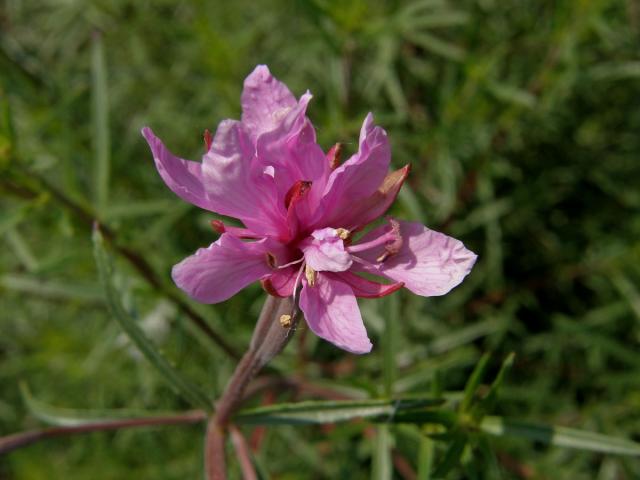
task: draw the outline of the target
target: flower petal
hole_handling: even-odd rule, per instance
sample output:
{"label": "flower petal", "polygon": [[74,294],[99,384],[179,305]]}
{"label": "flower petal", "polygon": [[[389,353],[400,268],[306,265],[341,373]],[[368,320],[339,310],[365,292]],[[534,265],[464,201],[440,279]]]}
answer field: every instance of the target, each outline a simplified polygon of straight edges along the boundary
{"label": "flower petal", "polygon": [[285,210],[279,204],[274,191],[270,186],[272,179],[269,175],[253,168],[253,147],[240,122],[226,119],[220,123],[210,148],[203,160],[203,176],[208,197],[215,203],[215,211],[220,214],[238,218],[252,231],[266,235],[277,235],[286,231]]}
{"label": "flower petal", "polygon": [[332,220],[332,224],[338,225],[351,231],[358,231],[384,214],[388,210],[395,200],[410,170],[410,165],[406,166],[387,175],[378,189],[369,197],[353,203],[349,208],[338,211]]}
{"label": "flower petal", "polygon": [[157,169],[165,183],[173,192],[184,200],[206,210],[214,211],[214,204],[209,198],[205,189],[202,168],[202,164],[180,158],[175,156],[167,149],[159,138],[155,136],[153,132],[149,127],[144,127],[141,132],[147,141],[152,152]]}
{"label": "flower petal", "polygon": [[398,282],[390,284],[383,284],[369,280],[354,274],[349,271],[345,271],[338,274],[330,273],[326,274],[331,278],[339,274],[339,278],[350,286],[357,298],[379,298],[390,294],[398,290],[404,286],[403,282]]}
{"label": "flower petal", "polygon": [[374,126],[372,114],[368,114],[363,124],[360,135],[359,151],[340,166],[331,172],[323,195],[322,204],[323,216],[318,220],[318,224],[330,225],[337,227],[344,227],[335,222],[356,203],[367,199],[379,188],[387,175],[390,163],[390,148],[386,133],[382,128]]}
{"label": "flower petal", "polygon": [[290,266],[276,271],[261,281],[263,287],[266,292],[273,296],[282,297],[288,297],[293,295],[294,291],[296,276],[300,269],[294,266]]}
{"label": "flower petal", "polygon": [[241,97],[242,110],[242,122],[254,142],[263,133],[268,132],[276,128],[287,114],[297,103],[295,98],[284,84],[273,77],[266,65],[258,65],[245,80],[244,87]]}
{"label": "flower petal", "polygon": [[218,240],[207,248],[202,248],[173,267],[172,277],[176,284],[194,299],[203,303],[217,303],[227,299],[248,285],[269,274],[273,273],[273,268],[269,263],[269,254],[277,257],[283,254],[282,247],[267,239],[256,242],[244,242],[229,234],[223,234]]}
{"label": "flower petal", "polygon": [[[381,274],[393,280],[405,283],[405,287],[418,295],[427,296],[437,296],[445,294],[458,285],[471,270],[477,258],[476,254],[465,248],[462,242],[439,232],[431,230],[419,223],[400,221],[400,234],[403,241],[400,250],[379,264],[376,260],[385,250],[383,245],[355,254],[371,264],[366,270],[372,273]],[[384,226],[371,231],[361,239],[361,244],[370,241],[385,233],[389,226]]]}
{"label": "flower petal", "polygon": [[316,271],[321,271],[342,272],[347,270],[351,267],[352,263],[351,255],[345,250],[343,241],[338,235],[336,230],[332,228],[327,228],[314,231],[311,235],[301,243],[300,248],[304,253],[306,264]]}
{"label": "flower petal", "polygon": [[309,327],[315,334],[339,347],[352,353],[359,354],[367,353],[371,351],[372,346],[365,329],[354,293],[349,285],[337,279],[319,273],[313,287],[305,283],[300,298],[300,307],[304,313]]}

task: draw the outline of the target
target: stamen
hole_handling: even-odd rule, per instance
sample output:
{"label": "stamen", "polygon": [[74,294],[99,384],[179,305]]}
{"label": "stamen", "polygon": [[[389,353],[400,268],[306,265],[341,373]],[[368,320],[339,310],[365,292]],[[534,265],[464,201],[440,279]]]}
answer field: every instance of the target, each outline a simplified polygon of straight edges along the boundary
{"label": "stamen", "polygon": [[293,316],[286,314],[284,314],[280,316],[279,321],[280,325],[284,328],[290,328],[292,323],[291,321],[292,317]]}
{"label": "stamen", "polygon": [[298,180],[293,185],[286,194],[284,199],[285,207],[288,210],[292,202],[293,202],[307,193],[307,191],[311,188],[312,184],[310,181]]}
{"label": "stamen", "polygon": [[266,252],[267,263],[272,269],[276,269],[277,267],[277,260],[275,256],[275,255],[270,252]]}
{"label": "stamen", "polygon": [[225,233],[226,229],[224,224],[222,221],[218,220],[211,220],[211,225],[213,229],[215,232],[220,234]]}
{"label": "stamen", "polygon": [[205,129],[203,136],[207,153],[208,153],[211,147],[213,139],[213,137],[211,133],[208,129]]}
{"label": "stamen", "polygon": [[337,236],[342,240],[346,240],[350,237],[351,233],[350,231],[344,228],[337,228],[336,231]]}
{"label": "stamen", "polygon": [[220,220],[215,219],[210,222],[213,230],[217,233],[222,234],[227,233],[233,236],[243,239],[255,239],[260,238],[260,235],[254,233],[248,229],[244,228],[226,225]]}
{"label": "stamen", "polygon": [[350,253],[354,253],[370,249],[387,243],[387,242],[394,241],[395,237],[392,231],[390,231],[371,241],[350,246],[347,247],[347,251]]}
{"label": "stamen", "polygon": [[342,149],[342,143],[336,143],[328,152],[326,156],[327,160],[329,161],[329,165],[331,170],[335,170],[340,164]]}
{"label": "stamen", "polygon": [[391,229],[384,234],[373,240],[355,245],[349,246],[347,248],[348,253],[354,253],[363,251],[383,245],[385,250],[376,260],[378,262],[383,262],[390,256],[399,252],[402,247],[403,241],[402,237],[400,233],[400,228],[399,223],[395,220],[391,218],[388,219]]}
{"label": "stamen", "polygon": [[301,263],[303,260],[304,262],[304,256],[299,259],[288,263],[278,267],[278,269],[282,269],[287,267]]}
{"label": "stamen", "polygon": [[296,305],[297,303],[297,292],[299,284],[300,286],[301,276],[305,266],[304,262],[298,271],[296,278],[294,282],[293,293],[293,304]]}
{"label": "stamen", "polygon": [[305,265],[305,276],[310,287],[314,287],[316,280],[316,271],[308,265]]}
{"label": "stamen", "polygon": [[389,244],[385,245],[385,252],[375,260],[379,262],[384,262],[388,257],[395,254],[399,252],[402,247],[403,241],[402,237],[400,234],[400,227],[399,222],[389,217],[389,223],[391,226],[391,232],[394,236],[393,241]]}

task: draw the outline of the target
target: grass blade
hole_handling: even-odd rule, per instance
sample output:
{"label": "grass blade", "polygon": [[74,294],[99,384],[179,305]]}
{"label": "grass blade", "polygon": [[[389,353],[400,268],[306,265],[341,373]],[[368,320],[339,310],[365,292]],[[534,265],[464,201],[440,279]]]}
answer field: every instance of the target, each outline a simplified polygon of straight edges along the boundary
{"label": "grass blade", "polygon": [[477,364],[474,370],[469,378],[465,387],[463,399],[460,406],[460,412],[467,412],[472,405],[475,393],[483,377],[487,367],[490,355],[484,354]]}
{"label": "grass blade", "polygon": [[518,437],[540,442],[554,446],[612,454],[636,456],[640,456],[640,443],[596,433],[569,428],[526,422],[498,417],[492,417],[486,416],[480,424],[480,429],[486,433],[497,436],[503,436]]}
{"label": "grass blade", "polygon": [[108,190],[110,170],[110,143],[109,128],[108,97],[106,63],[102,38],[101,34],[97,32],[93,34],[92,45],[92,99],[93,103],[92,118],[95,162],[94,169],[94,200],[97,211],[101,213],[105,211],[108,201]]}
{"label": "grass blade", "polygon": [[57,407],[43,402],[33,397],[28,387],[25,383],[20,383],[20,392],[25,405],[31,414],[43,422],[51,425],[65,427],[74,427],[101,422],[119,421],[124,419],[133,418],[146,418],[162,416],[177,416],[185,412],[144,411],[129,409],[77,409]]}
{"label": "grass blade", "polygon": [[372,480],[392,480],[392,461],[391,457],[392,437],[388,424],[384,424],[377,427],[376,442],[373,459]]}

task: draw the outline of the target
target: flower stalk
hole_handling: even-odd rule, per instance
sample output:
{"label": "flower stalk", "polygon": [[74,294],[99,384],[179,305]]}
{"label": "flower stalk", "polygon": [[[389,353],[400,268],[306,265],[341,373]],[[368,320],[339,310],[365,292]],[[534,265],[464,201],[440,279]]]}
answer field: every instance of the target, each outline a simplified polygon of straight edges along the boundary
{"label": "flower stalk", "polygon": [[241,404],[244,397],[245,390],[252,378],[273,358],[283,350],[295,330],[299,316],[297,308],[291,297],[281,298],[268,295],[258,320],[248,349],[238,364],[216,406],[215,412],[208,421],[205,443],[205,469],[208,480],[223,480],[227,479],[226,472],[225,443],[232,416]]}

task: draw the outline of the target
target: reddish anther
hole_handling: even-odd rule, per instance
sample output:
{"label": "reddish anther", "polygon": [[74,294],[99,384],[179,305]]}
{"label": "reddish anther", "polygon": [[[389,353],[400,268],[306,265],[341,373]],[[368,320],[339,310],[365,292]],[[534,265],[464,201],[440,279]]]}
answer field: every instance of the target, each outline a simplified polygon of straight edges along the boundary
{"label": "reddish anther", "polygon": [[331,147],[326,156],[327,160],[329,161],[330,169],[335,170],[339,166],[341,161],[342,147],[342,143],[337,143],[332,147]]}
{"label": "reddish anther", "polygon": [[284,203],[285,201],[285,208],[289,209],[290,205],[300,198],[304,196],[311,187],[312,183],[311,181],[297,180],[294,184],[289,190],[285,196]]}

